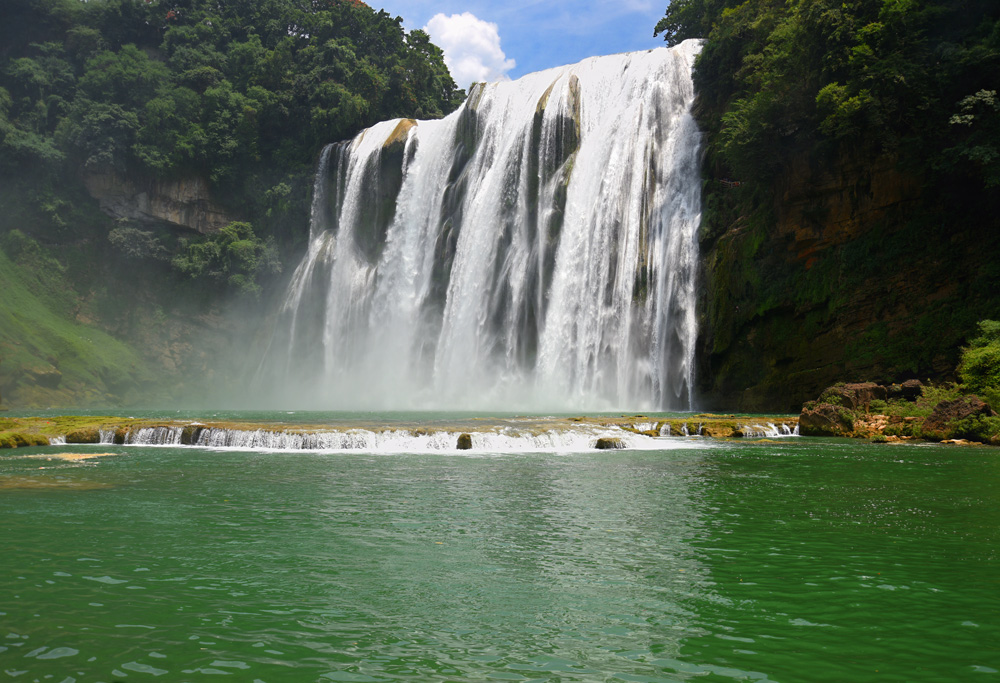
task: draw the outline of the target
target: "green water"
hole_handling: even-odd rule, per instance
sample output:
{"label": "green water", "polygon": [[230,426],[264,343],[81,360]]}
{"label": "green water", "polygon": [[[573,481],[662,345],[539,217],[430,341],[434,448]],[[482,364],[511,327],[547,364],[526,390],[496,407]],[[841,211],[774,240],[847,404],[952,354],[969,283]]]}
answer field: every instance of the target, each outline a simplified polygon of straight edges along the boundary
{"label": "green water", "polygon": [[54,450],[24,449],[0,455],[0,680],[72,682],[145,681],[374,681],[971,681],[1000,679],[1000,450],[788,439],[777,443],[714,442],[700,448],[570,454],[435,455],[224,452],[178,448],[80,447],[120,454],[86,463],[28,458]]}

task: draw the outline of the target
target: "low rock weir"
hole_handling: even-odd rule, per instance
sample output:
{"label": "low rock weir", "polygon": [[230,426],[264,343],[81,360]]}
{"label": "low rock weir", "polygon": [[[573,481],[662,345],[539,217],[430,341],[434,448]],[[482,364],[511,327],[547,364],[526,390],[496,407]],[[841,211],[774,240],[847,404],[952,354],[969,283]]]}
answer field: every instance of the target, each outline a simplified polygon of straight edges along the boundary
{"label": "low rock weir", "polygon": [[366,429],[341,429],[317,431],[293,431],[277,429],[251,429],[180,426],[144,428],[120,434],[113,430],[100,432],[100,444],[107,445],[119,444],[145,446],[187,446],[228,450],[285,451],[315,451],[334,452],[347,451],[395,453],[469,451],[492,453],[525,452],[581,452],[596,448],[668,449],[680,445],[662,441],[638,432],[628,424],[621,426],[580,425],[569,428],[532,429],[494,428],[471,432],[460,432],[451,430],[399,429],[374,430]]}
{"label": "low rock weir", "polygon": [[474,85],[462,108],[438,121],[393,120],[377,124],[352,139],[325,148],[315,178],[309,248],[293,276],[257,375],[257,393],[282,406],[365,409],[501,409],[512,404],[523,410],[691,410],[692,406],[697,230],[700,220],[699,132],[692,116],[692,65],[700,44],[692,40],[675,47],[589,59],[578,64],[531,74],[516,81]]}

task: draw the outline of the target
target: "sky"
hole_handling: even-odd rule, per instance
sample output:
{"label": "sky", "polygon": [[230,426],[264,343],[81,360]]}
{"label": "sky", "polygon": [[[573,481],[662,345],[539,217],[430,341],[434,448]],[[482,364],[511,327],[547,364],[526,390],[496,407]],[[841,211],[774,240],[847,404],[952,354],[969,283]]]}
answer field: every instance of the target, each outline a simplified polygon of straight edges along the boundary
{"label": "sky", "polygon": [[664,13],[668,0],[371,0],[368,5],[402,18],[406,30],[418,28],[426,30],[434,43],[444,50],[446,62],[459,88],[467,88],[473,82],[516,78],[527,73],[578,62],[587,57],[648,49],[664,45],[662,38],[653,38],[653,28]]}

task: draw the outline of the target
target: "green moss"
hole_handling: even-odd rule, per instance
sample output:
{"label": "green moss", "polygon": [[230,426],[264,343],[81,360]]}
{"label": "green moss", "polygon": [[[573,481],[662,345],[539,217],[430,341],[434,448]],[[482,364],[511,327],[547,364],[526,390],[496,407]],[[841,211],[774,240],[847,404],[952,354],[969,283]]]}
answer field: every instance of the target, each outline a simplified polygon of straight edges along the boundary
{"label": "green moss", "polygon": [[0,351],[4,376],[9,378],[3,389],[7,404],[32,405],[67,405],[120,399],[119,388],[142,381],[148,374],[137,352],[99,329],[76,322],[68,315],[61,291],[71,291],[65,281],[50,275],[39,275],[54,267],[44,258],[22,244],[20,254],[31,253],[36,255],[22,266],[14,263],[0,250]]}

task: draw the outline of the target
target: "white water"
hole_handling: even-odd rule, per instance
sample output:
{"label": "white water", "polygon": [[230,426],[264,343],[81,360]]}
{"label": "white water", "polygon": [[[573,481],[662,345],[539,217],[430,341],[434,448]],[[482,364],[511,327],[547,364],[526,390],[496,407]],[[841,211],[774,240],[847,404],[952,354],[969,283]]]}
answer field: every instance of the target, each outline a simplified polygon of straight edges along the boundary
{"label": "white water", "polygon": [[799,436],[799,425],[797,424],[790,428],[787,424],[781,422],[780,426],[770,422],[765,425],[758,424],[741,426],[740,428],[746,438],[774,438],[794,436]]}
{"label": "white water", "polygon": [[[224,450],[349,452],[376,453],[423,453],[432,452],[471,455],[536,452],[577,453],[593,450],[600,437],[618,439],[624,448],[639,450],[667,450],[675,448],[708,447],[685,440],[655,438],[613,426],[577,425],[571,428],[556,428],[537,430],[501,427],[466,432],[471,438],[471,449],[459,450],[457,446],[461,432],[452,430],[435,431],[404,429],[375,430],[356,428],[301,432],[263,429],[237,429],[208,427],[197,430],[190,444],[183,444],[184,426],[144,428],[125,434],[125,445],[145,446],[197,447]],[[101,431],[100,444],[109,445],[115,444],[115,431]],[[641,425],[630,425],[633,430]]]}
{"label": "white water", "polygon": [[325,150],[316,175],[309,250],[293,276],[278,324],[258,374],[260,392],[285,406],[307,407],[566,410],[692,409],[695,320],[696,231],[700,219],[699,134],[690,112],[693,96],[690,70],[699,45],[691,40],[675,48],[589,59],[579,64],[532,74],[513,82],[474,86],[465,105],[444,120],[416,122],[409,130],[398,121],[384,122]]}

